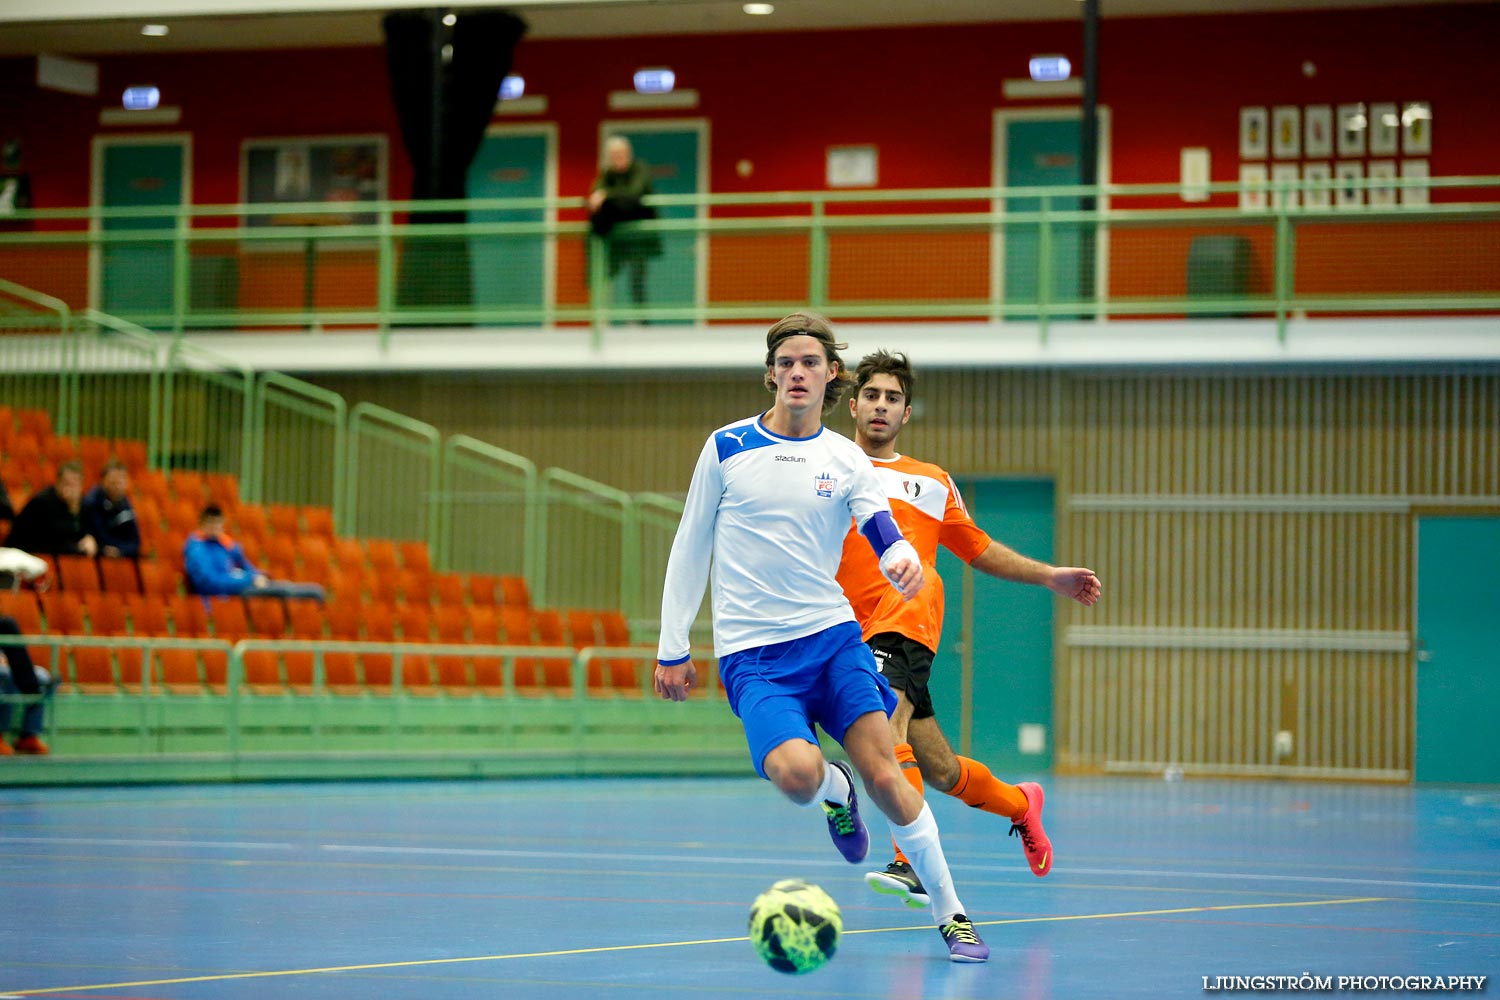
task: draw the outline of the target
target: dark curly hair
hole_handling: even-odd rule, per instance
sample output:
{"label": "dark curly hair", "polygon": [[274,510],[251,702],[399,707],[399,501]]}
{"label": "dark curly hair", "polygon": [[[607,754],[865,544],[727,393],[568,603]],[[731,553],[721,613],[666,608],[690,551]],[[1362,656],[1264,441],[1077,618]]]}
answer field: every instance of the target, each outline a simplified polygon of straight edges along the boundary
{"label": "dark curly hair", "polygon": [[903,353],[886,351],[882,349],[871,353],[862,358],[854,374],[854,390],[856,394],[877,374],[885,374],[893,376],[899,383],[907,405],[911,405],[915,378],[908,356]]}

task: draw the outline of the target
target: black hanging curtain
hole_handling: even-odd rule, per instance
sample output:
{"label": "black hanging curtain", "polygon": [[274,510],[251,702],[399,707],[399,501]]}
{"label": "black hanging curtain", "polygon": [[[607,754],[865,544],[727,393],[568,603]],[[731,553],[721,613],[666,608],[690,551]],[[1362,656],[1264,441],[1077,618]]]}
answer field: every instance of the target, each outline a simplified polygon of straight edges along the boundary
{"label": "black hanging curtain", "polygon": [[[466,198],[466,173],[481,143],[504,77],[511,71],[514,49],[528,27],[521,18],[497,8],[452,12],[442,8],[393,12],[383,19],[391,87],[404,144],[413,167],[412,200]],[[397,304],[405,306],[467,306],[473,299],[467,240],[456,237],[422,238],[415,234],[404,243],[398,270]],[[462,224],[467,218],[463,211],[412,213],[413,224]],[[456,13],[454,25],[443,24],[448,14]]]}

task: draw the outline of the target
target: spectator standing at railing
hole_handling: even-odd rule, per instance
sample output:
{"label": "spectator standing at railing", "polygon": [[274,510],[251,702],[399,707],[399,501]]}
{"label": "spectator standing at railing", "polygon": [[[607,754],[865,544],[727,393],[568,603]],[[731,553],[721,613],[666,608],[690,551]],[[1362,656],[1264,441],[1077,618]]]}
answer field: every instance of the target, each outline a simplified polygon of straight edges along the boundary
{"label": "spectator standing at railing", "polygon": [[225,520],[222,510],[217,505],[208,505],[201,511],[198,530],[189,536],[184,546],[184,564],[190,589],[200,596],[223,596],[308,597],[323,601],[325,594],[322,585],[272,579],[252,564],[239,543],[234,541],[225,531]]}
{"label": "spectator standing at railing", "polygon": [[129,477],[126,465],[114,459],[104,467],[99,483],[86,494],[82,502],[82,517],[85,528],[98,544],[100,556],[134,558],[140,553],[141,536],[133,507],[128,495]]}
{"label": "spectator standing at railing", "polygon": [[81,504],[83,493],[83,468],[79,462],[66,462],[59,467],[54,485],[41,490],[30,498],[14,521],[5,545],[35,554],[79,554],[94,556],[98,551],[97,541],[88,532],[81,515]]}
{"label": "spectator standing at railing", "polygon": [[643,203],[643,199],[653,193],[647,164],[635,158],[629,139],[615,135],[605,142],[605,166],[595,180],[588,198],[592,232],[608,244],[608,274],[612,280],[622,269],[627,272],[631,297],[636,306],[646,305],[647,260],[662,255],[661,236],[651,232],[641,232],[635,227],[617,228],[620,223],[647,221],[658,218],[655,209]]}
{"label": "spectator standing at railing", "polygon": [[[55,684],[47,668],[35,666],[26,647],[20,644],[0,641],[0,758],[17,753],[27,755],[45,755],[51,751],[39,736],[44,727],[44,701],[37,700],[23,706],[21,726],[13,748],[4,740],[10,729],[13,706],[4,696],[49,694]],[[20,635],[18,623],[11,617],[0,614],[0,637]]]}

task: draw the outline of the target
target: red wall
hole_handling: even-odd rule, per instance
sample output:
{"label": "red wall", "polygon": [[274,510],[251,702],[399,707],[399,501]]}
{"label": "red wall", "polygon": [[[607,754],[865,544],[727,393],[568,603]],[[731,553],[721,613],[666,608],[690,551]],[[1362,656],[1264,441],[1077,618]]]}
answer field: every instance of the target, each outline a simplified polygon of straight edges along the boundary
{"label": "red wall", "polygon": [[[1062,52],[1081,69],[1081,25],[1074,21],[775,34],[666,36],[627,39],[523,41],[515,58],[530,93],[548,96],[548,120],[559,125],[561,194],[582,195],[595,173],[599,121],[653,115],[608,111],[607,92],[628,88],[632,73],[641,66],[670,65],[680,84],[702,94],[698,110],[658,112],[657,117],[705,117],[710,123],[710,190],[728,192],[823,188],[825,147],[874,142],[879,148],[881,188],[987,186],[991,180],[993,110],[1040,103],[1006,101],[1001,83],[1024,76],[1030,55]],[[1343,11],[1105,20],[1100,37],[1100,100],[1112,109],[1111,175],[1115,183],[1176,182],[1181,146],[1209,147],[1214,181],[1234,182],[1238,175],[1238,113],[1240,106],[1429,100],[1435,115],[1431,175],[1500,174],[1500,135],[1493,103],[1500,90],[1500,3]],[[90,139],[99,134],[143,134],[147,129],[102,128],[97,114],[129,84],[160,86],[164,103],[183,107],[182,122],[163,131],[187,131],[193,136],[193,200],[201,204],[239,201],[240,141],[254,137],[382,132],[390,136],[390,197],[407,198],[411,174],[397,130],[383,55],[377,47],[315,50],[101,57],[101,96],[92,99],[36,89],[33,59],[0,60],[0,138],[21,137],[37,207],[80,206],[89,203]],[[1114,293],[1182,283],[1179,255],[1167,254],[1158,274],[1114,275]],[[80,285],[84,274],[60,261],[43,285]],[[569,272],[567,302],[582,295],[580,261]],[[735,172],[740,159],[755,164],[749,178]],[[789,290],[804,283],[799,272],[788,274]],[[714,281],[733,283],[727,269]]]}
{"label": "red wall", "polygon": [[[532,93],[546,95],[560,131],[563,194],[582,193],[593,176],[599,120],[614,116],[605,105],[607,91],[628,88],[632,71],[645,65],[668,65],[703,98],[697,111],[661,114],[703,116],[711,121],[712,191],[821,189],[827,145],[878,143],[881,187],[984,186],[990,182],[992,110],[1007,107],[1001,81],[1024,76],[1027,58],[1041,52],[1062,52],[1081,65],[1080,24],[1050,22],[776,34],[677,36],[600,40],[522,41],[515,64]],[[1332,12],[1105,20],[1100,33],[1100,99],[1114,110],[1112,173],[1117,183],[1176,181],[1181,146],[1206,145],[1212,150],[1214,180],[1237,178],[1237,118],[1239,106],[1428,99],[1434,108],[1433,175],[1500,173],[1494,95],[1500,92],[1500,3]],[[397,134],[382,52],[372,48],[101,57],[101,97],[87,98],[36,89],[33,59],[0,60],[0,137],[21,137],[38,207],[87,204],[90,140],[95,134],[144,132],[98,126],[98,111],[130,84],[152,83],[162,88],[163,102],[184,108],[179,130],[193,133],[195,202],[237,202],[242,138],[375,131],[391,134],[391,196],[405,197],[410,174]],[[756,165],[750,178],[739,178],[734,165],[745,158]],[[1316,76],[1303,75],[1304,60],[1317,65]]]}

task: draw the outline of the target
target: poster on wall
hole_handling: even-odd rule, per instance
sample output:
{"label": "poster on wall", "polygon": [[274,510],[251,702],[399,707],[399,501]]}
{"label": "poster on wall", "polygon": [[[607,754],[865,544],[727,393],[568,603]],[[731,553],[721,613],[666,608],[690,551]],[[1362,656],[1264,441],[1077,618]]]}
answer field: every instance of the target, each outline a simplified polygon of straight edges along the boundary
{"label": "poster on wall", "polygon": [[1401,117],[1403,137],[1402,146],[1403,152],[1410,154],[1429,154],[1431,150],[1432,111],[1429,102],[1407,102],[1403,107]]}
{"label": "poster on wall", "polygon": [[1271,202],[1272,208],[1297,207],[1299,200],[1298,190],[1300,177],[1300,169],[1297,163],[1277,163],[1272,165],[1271,176],[1272,185]]}
{"label": "poster on wall", "polygon": [[1397,112],[1397,106],[1393,103],[1377,103],[1370,105],[1369,120],[1369,151],[1372,156],[1394,155],[1397,151],[1400,131],[1400,122]]}
{"label": "poster on wall", "polygon": [[1332,108],[1328,105],[1312,105],[1305,108],[1304,121],[1304,155],[1308,157],[1322,157],[1331,156],[1333,152],[1333,125]]}
{"label": "poster on wall", "polygon": [[1268,131],[1267,108],[1262,107],[1242,107],[1240,111],[1240,122],[1239,145],[1241,159],[1257,159],[1266,157],[1268,150]]}
{"label": "poster on wall", "polygon": [[878,182],[878,155],[875,145],[837,146],[828,148],[826,158],[826,185],[832,188],[859,187],[874,187]]}
{"label": "poster on wall", "polygon": [[1307,208],[1329,208],[1332,198],[1331,182],[1332,176],[1331,165],[1327,162],[1310,162],[1303,165],[1303,179],[1304,185],[1303,202]]}
{"label": "poster on wall", "polygon": [[[248,226],[288,226],[374,224],[377,220],[376,213],[356,210],[360,203],[382,201],[386,188],[386,141],[384,136],[334,136],[247,140],[243,143],[241,169],[242,201],[255,206],[295,205],[301,203],[324,203],[324,207],[314,211],[268,211],[247,216]],[[350,205],[348,210],[328,207],[330,203]]]}
{"label": "poster on wall", "polygon": [[1365,156],[1367,128],[1368,123],[1364,103],[1338,105],[1338,129],[1337,152],[1340,157]]}
{"label": "poster on wall", "polygon": [[1241,164],[1239,174],[1239,199],[1241,211],[1264,211],[1267,206],[1267,186],[1269,178],[1268,167],[1264,164]]}
{"label": "poster on wall", "polygon": [[[1368,190],[1370,207],[1393,207],[1397,203],[1395,183],[1379,184],[1372,183]],[[1395,160],[1371,160],[1368,164],[1368,177],[1372,182],[1379,181],[1394,182],[1397,175]]]}
{"label": "poster on wall", "polygon": [[1279,159],[1294,159],[1300,156],[1301,134],[1300,108],[1296,106],[1276,106],[1272,112],[1272,155]]}
{"label": "poster on wall", "polygon": [[1409,183],[1414,181],[1425,182],[1429,177],[1429,162],[1424,159],[1408,159],[1401,162],[1401,178],[1406,182],[1401,191],[1401,202],[1406,207],[1421,207],[1429,204],[1429,189],[1426,183]]}
{"label": "poster on wall", "polygon": [[1335,194],[1335,207],[1342,209],[1358,208],[1363,205],[1364,188],[1359,184],[1364,175],[1364,165],[1362,161],[1340,161],[1335,168],[1335,174],[1338,182]]}

